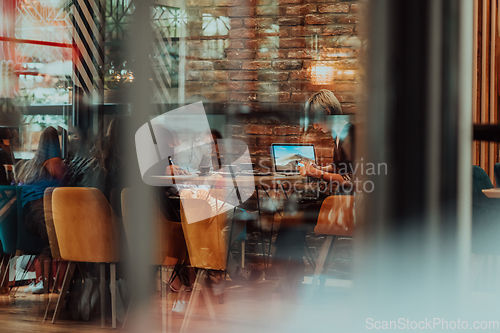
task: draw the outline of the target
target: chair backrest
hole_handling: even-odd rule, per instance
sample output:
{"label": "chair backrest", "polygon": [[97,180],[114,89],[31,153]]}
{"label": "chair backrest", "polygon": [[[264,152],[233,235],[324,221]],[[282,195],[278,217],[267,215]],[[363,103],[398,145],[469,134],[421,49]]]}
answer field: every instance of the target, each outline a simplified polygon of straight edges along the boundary
{"label": "chair backrest", "polygon": [[[151,264],[156,265],[173,266],[181,263],[188,258],[187,250],[182,227],[180,222],[174,222],[167,219],[158,206],[157,202],[151,198],[151,204],[153,223],[153,244],[151,249],[152,253]],[[134,244],[133,239],[133,235],[131,226],[134,222],[131,218],[130,203],[134,198],[133,191],[129,188],[125,188],[121,194],[121,198],[122,216],[125,229],[125,234],[129,244]],[[141,224],[144,221],[136,221]]]}
{"label": "chair backrest", "polygon": [[492,184],[490,179],[485,171],[481,167],[473,165],[473,170],[473,205],[482,205],[485,201],[489,201],[488,197],[481,191],[484,189],[489,189],[493,188],[493,184]]}
{"label": "chair backrest", "polygon": [[317,224],[314,230],[316,234],[328,235],[347,236],[351,237],[353,235],[354,227],[354,195],[336,195],[334,196],[330,196],[325,199],[322,204],[318,218]]}
{"label": "chair backrest", "polygon": [[120,238],[119,220],[115,215],[103,194],[97,188],[67,188],[58,188],[53,191],[52,198],[53,220],[60,251],[61,258],[65,260],[85,262],[118,262],[120,258],[119,238]]}
{"label": "chair backrest", "polygon": [[60,251],[54,226],[53,218],[52,203],[52,194],[55,189],[56,188],[52,187],[46,189],[44,193],[44,213],[48,237],[51,250],[52,258],[57,260],[61,259]]}
{"label": "chair backrest", "polygon": [[[198,268],[217,270],[226,270],[228,248],[226,239],[229,233],[223,232],[226,226],[227,214],[223,213],[210,218],[201,219],[203,217],[210,216],[212,208],[207,201],[200,199],[189,199],[183,198],[181,201],[181,222],[185,237],[191,265]],[[198,221],[190,224],[189,221]]]}
{"label": "chair backrest", "polygon": [[3,252],[9,254],[15,254],[17,245],[17,238],[18,200],[18,188],[15,186],[0,186],[0,240]]}
{"label": "chair backrest", "polygon": [[500,187],[500,163],[496,163],[494,166],[494,174],[496,182],[496,187]]}

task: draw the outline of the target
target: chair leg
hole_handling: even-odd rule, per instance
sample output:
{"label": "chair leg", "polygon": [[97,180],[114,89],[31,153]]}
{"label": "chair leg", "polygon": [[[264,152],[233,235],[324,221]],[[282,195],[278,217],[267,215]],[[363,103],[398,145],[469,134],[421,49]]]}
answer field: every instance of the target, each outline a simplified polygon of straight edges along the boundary
{"label": "chair leg", "polygon": [[330,235],[328,235],[325,240],[320,251],[320,253],[317,262],[316,267],[313,278],[309,296],[312,297],[314,294],[316,287],[318,283],[319,277],[323,270],[324,265],[333,240],[334,236]]}
{"label": "chair leg", "polygon": [[191,318],[192,314],[194,310],[195,303],[196,303],[199,297],[200,291],[199,286],[202,276],[204,277],[205,273],[205,270],[200,269],[197,273],[196,279],[193,288],[189,302],[180,332],[181,333],[183,333],[187,331],[187,327]]}
{"label": "chair leg", "polygon": [[57,286],[60,270],[61,265],[61,261],[59,261],[57,268],[56,274],[55,276],[55,280],[53,285],[52,292],[49,296],[49,297],[45,313],[43,320],[43,322],[45,322],[48,316],[48,313],[52,297],[52,296],[55,292]]}
{"label": "chair leg", "polygon": [[112,263],[110,265],[110,283],[111,299],[112,319],[112,327],[114,330],[117,326],[116,305],[116,291],[117,293],[116,284],[116,264]]}
{"label": "chair leg", "polygon": [[161,296],[161,306],[162,326],[162,332],[166,332],[167,330],[167,295],[166,291],[167,283],[163,281],[163,277],[165,273],[163,269],[163,266],[160,266],[160,276]]}
{"label": "chair leg", "polygon": [[63,282],[63,284],[60,292],[54,313],[52,321],[52,324],[55,324],[61,310],[64,304],[63,305],[66,295],[66,294],[69,288],[70,282],[76,267],[76,263],[70,261],[68,264]]}
{"label": "chair leg", "polygon": [[201,291],[206,305],[210,316],[213,323],[215,324],[217,323],[216,319],[215,314],[211,300],[210,295],[206,286],[205,279],[206,274],[205,269],[202,274],[201,281]]}
{"label": "chair leg", "polygon": [[[241,243],[241,263],[240,267],[243,268],[245,267],[245,242],[246,244],[245,240],[242,240]],[[270,249],[269,252],[270,254]]]}
{"label": "chair leg", "polygon": [[100,287],[101,307],[101,327],[105,327],[105,263],[100,263]]}
{"label": "chair leg", "polygon": [[10,262],[13,256],[11,255],[10,255],[8,260],[5,266],[5,270],[3,276],[1,285],[4,286],[4,285],[6,281],[5,281],[10,268]]}

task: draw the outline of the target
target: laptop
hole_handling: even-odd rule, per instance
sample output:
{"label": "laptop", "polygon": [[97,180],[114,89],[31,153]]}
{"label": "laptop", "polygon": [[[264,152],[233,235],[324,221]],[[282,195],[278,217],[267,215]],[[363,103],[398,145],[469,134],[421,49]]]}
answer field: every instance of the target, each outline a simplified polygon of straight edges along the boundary
{"label": "laptop", "polygon": [[275,173],[294,174],[299,173],[298,166],[303,166],[307,162],[316,163],[316,156],[314,146],[314,144],[283,143],[274,143],[271,147],[271,152],[273,160],[274,171]]}

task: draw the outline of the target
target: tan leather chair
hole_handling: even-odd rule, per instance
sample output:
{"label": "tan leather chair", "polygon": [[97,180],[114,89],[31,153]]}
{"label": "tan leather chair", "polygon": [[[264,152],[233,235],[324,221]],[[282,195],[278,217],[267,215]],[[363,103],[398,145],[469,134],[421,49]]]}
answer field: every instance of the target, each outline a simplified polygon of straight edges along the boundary
{"label": "tan leather chair", "polygon": [[[201,219],[201,217],[210,216],[212,208],[205,200],[197,199],[182,199],[181,206],[181,221],[186,241],[190,262],[192,266],[198,268],[196,279],[184,320],[181,328],[181,332],[186,332],[189,321],[200,293],[202,294],[213,322],[215,322],[215,313],[213,309],[209,294],[205,286],[205,278],[207,270],[216,270],[223,271],[226,269],[228,249],[227,242],[228,235],[223,231],[227,224],[227,214],[223,213],[209,218]],[[201,290],[196,286],[201,285]],[[191,224],[190,221],[198,221]]]}
{"label": "tan leather chair", "polygon": [[333,242],[341,236],[352,237],[354,229],[354,195],[337,195],[327,197],[323,202],[321,207],[316,226],[314,230],[317,235],[326,235],[326,237],[320,251],[313,278],[311,290],[311,295],[313,294],[318,283],[319,277],[324,269],[325,262],[328,256],[333,254]]}
{"label": "tan leather chair", "polygon": [[[115,263],[120,260],[119,245],[120,220],[116,216],[103,194],[97,188],[71,188],[58,188],[53,191],[52,202],[54,226],[59,246],[60,254],[62,259],[70,261],[69,266],[74,270],[75,262],[89,262],[100,263],[101,320],[101,326],[105,326],[105,263],[110,263],[112,322],[112,327],[116,329],[116,270]],[[71,277],[69,275],[71,268],[68,268],[64,280],[61,295],[58,301],[58,305],[67,291]]]}

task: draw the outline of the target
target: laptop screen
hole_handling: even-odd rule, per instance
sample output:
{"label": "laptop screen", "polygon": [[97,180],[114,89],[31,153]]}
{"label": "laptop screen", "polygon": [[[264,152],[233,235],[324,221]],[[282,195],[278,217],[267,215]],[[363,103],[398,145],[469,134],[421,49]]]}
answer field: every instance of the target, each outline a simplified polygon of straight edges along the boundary
{"label": "laptop screen", "polygon": [[316,157],[314,148],[314,144],[284,144],[276,143],[271,146],[274,165],[274,172],[290,172],[294,173],[298,172],[297,166],[303,166],[305,162],[309,162],[316,163]]}

